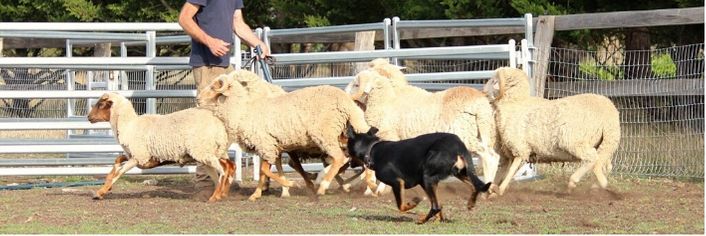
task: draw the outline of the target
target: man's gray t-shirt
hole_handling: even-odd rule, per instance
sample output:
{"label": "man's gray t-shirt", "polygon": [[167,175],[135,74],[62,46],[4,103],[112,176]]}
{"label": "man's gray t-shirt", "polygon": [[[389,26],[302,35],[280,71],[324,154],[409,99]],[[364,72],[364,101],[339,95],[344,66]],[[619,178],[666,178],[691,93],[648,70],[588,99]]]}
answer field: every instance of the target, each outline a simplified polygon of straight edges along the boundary
{"label": "man's gray t-shirt", "polygon": [[[233,44],[233,15],[235,10],[243,8],[243,0],[186,0],[192,4],[201,6],[194,17],[195,22],[204,32],[212,37],[220,39],[231,44],[231,48],[235,47]],[[193,39],[191,46],[192,46],[189,65],[193,67],[204,66],[218,66],[225,67],[229,66],[231,54],[229,53],[221,57],[214,56],[207,46]],[[238,46],[235,50],[239,50]]]}

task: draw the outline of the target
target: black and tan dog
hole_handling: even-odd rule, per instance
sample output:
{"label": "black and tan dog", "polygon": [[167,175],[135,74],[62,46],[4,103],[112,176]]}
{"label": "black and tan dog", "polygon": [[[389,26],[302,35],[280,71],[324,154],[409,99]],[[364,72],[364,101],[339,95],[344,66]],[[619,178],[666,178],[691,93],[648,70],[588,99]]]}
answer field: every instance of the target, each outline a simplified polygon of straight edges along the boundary
{"label": "black and tan dog", "polygon": [[398,141],[383,141],[375,135],[378,130],[374,126],[366,133],[358,134],[349,128],[347,132],[348,140],[348,151],[352,157],[362,160],[368,168],[373,169],[378,179],[392,188],[398,208],[403,213],[415,207],[421,201],[418,197],[403,205],[404,189],[410,188],[421,185],[431,202],[431,209],[427,215],[421,217],[417,223],[426,223],[432,216],[437,216],[437,220],[444,220],[436,195],[436,191],[439,181],[453,175],[471,186],[472,192],[466,207],[470,210],[474,207],[479,192],[487,192],[491,183],[484,184],[474,173],[474,169],[470,154],[465,146],[458,136],[448,133],[434,133],[422,135],[414,138]]}

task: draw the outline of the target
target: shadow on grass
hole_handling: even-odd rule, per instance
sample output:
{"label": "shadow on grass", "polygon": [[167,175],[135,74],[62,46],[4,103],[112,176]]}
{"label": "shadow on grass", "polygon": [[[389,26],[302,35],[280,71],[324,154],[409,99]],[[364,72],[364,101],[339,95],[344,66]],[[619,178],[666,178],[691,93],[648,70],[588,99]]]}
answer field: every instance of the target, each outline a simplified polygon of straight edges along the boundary
{"label": "shadow on grass", "polygon": [[416,218],[416,216],[408,215],[410,216],[404,215],[393,216],[387,215],[359,215],[358,218],[372,221],[376,221],[397,222],[415,222]]}

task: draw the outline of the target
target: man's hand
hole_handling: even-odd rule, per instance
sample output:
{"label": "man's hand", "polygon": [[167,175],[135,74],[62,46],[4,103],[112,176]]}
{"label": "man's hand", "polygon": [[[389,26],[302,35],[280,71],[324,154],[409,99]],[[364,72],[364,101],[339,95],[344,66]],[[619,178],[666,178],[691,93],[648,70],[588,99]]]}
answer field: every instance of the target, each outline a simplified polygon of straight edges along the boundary
{"label": "man's hand", "polygon": [[258,45],[261,47],[262,51],[262,56],[266,58],[271,56],[271,53],[269,47],[263,43],[263,44]]}
{"label": "man's hand", "polygon": [[226,55],[230,50],[230,44],[224,41],[217,38],[210,37],[207,41],[207,46],[210,50],[212,54],[219,57],[222,56]]}

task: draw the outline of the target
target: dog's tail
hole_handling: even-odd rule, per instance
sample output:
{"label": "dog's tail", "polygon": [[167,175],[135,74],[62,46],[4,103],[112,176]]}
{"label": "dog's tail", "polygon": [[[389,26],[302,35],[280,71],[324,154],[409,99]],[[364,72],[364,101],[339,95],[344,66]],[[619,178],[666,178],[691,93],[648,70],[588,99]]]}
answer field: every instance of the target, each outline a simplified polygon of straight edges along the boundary
{"label": "dog's tail", "polygon": [[491,182],[485,183],[481,180],[478,177],[475,173],[472,158],[469,152],[467,150],[466,152],[462,154],[463,158],[466,163],[466,173],[468,177],[471,181],[473,186],[474,186],[476,194],[480,192],[488,192],[489,189],[491,185]]}

